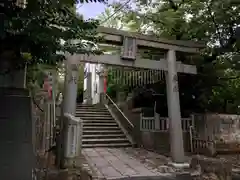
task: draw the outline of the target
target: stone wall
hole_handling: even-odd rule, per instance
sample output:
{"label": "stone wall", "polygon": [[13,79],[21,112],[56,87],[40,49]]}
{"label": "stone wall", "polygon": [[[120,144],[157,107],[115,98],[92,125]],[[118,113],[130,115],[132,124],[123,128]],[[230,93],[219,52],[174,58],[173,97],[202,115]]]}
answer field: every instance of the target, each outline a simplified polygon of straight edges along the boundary
{"label": "stone wall", "polygon": [[[170,151],[170,136],[168,132],[143,132],[145,131],[141,132],[141,136],[142,146],[147,149],[149,150],[153,150],[160,153],[168,154]],[[189,152],[190,150],[190,141],[189,134],[187,133],[183,133],[184,142],[184,146],[185,152]]]}
{"label": "stone wall", "polygon": [[0,114],[0,140],[1,144],[0,153],[0,175],[1,179],[8,179],[15,180],[17,179],[32,180],[32,170],[35,165],[35,160],[33,142],[33,133],[32,126],[33,128],[32,119],[31,104],[31,100],[29,96],[29,92],[25,89],[9,88],[0,88],[0,105],[1,109]]}
{"label": "stone wall", "polygon": [[240,117],[239,115],[223,114],[219,114],[207,113],[209,114],[205,114],[200,118],[195,118],[195,122],[196,138],[201,140],[205,140],[214,142],[214,146],[215,150],[219,152],[226,151],[239,152],[240,150]]}
{"label": "stone wall", "polygon": [[205,114],[202,119],[196,121],[195,126],[199,138],[202,138],[210,140],[220,141],[229,143],[234,142],[240,142],[240,116],[238,115],[217,114]]}

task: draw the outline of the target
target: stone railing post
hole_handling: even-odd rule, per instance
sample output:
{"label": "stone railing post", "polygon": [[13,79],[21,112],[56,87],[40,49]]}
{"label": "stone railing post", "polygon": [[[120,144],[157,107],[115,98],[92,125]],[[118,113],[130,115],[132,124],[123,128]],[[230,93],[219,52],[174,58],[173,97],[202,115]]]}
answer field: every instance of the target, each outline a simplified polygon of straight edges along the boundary
{"label": "stone railing post", "polygon": [[66,130],[65,134],[66,134],[65,138],[64,153],[64,157],[68,159],[75,158],[79,156],[80,156],[82,147],[82,134],[83,124],[81,119],[77,117],[75,117],[67,113],[64,114],[65,127],[66,125]]}

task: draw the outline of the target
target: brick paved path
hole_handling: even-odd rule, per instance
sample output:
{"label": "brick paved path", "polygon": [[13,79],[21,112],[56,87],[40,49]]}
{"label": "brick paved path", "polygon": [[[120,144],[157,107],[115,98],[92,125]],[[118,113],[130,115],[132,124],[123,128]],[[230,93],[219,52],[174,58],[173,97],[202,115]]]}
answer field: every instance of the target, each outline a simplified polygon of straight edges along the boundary
{"label": "brick paved path", "polygon": [[148,177],[165,176],[169,176],[175,173],[177,169],[174,169],[166,165],[169,160],[165,157],[152,152],[147,151],[142,149],[128,148],[114,149],[116,148],[91,148],[87,149],[83,149],[83,154],[86,158],[92,170],[94,171],[98,178],[114,179],[128,177]]}

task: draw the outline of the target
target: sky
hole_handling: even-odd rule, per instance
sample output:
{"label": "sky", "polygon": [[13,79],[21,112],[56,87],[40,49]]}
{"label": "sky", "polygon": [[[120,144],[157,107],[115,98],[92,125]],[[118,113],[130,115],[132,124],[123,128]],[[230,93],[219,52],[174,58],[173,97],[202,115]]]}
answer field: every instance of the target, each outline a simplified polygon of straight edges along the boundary
{"label": "sky", "polygon": [[[79,13],[84,15],[84,19],[94,18],[101,14],[103,11],[104,13],[104,9],[108,6],[102,3],[85,3],[83,4],[78,6],[77,9],[77,10]],[[108,3],[110,4],[114,1],[112,0],[108,0]]]}

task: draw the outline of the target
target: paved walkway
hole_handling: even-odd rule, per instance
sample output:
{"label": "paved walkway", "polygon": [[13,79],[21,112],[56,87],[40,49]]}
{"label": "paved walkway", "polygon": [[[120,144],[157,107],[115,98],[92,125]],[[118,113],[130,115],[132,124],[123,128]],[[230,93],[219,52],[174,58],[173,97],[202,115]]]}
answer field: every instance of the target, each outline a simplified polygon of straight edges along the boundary
{"label": "paved walkway", "polygon": [[83,149],[83,154],[87,160],[92,170],[94,171],[98,178],[111,179],[142,177],[156,177],[169,176],[174,174],[177,170],[166,165],[170,161],[167,158],[158,154],[144,150],[145,149],[127,148],[116,149],[114,148],[91,148],[87,149]]}

